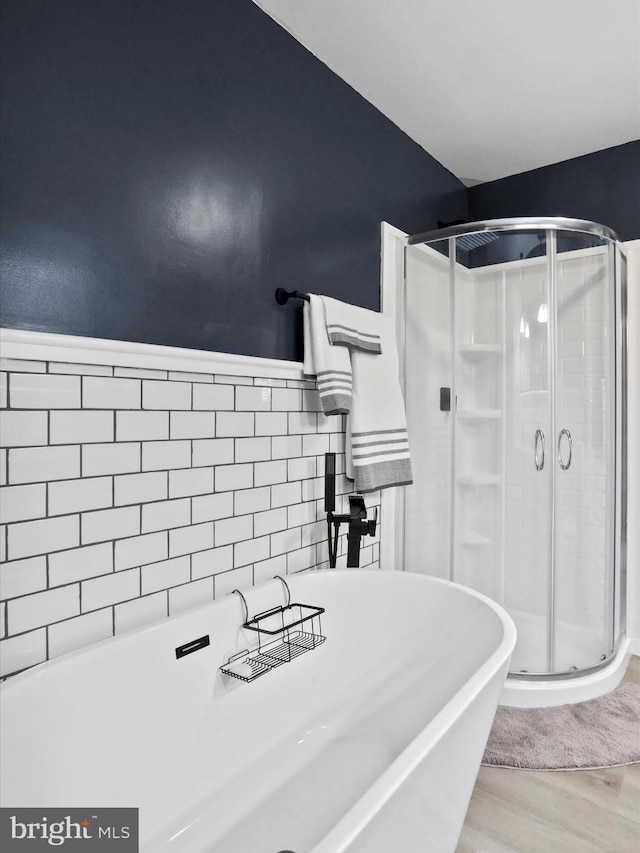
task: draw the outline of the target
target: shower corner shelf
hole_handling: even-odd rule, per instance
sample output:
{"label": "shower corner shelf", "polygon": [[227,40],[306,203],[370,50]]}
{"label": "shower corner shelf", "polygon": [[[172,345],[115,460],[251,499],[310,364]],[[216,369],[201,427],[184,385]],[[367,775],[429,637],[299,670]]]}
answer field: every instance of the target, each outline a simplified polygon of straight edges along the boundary
{"label": "shower corner shelf", "polygon": [[234,590],[242,599],[245,606],[246,618],[242,627],[258,634],[258,647],[251,650],[246,649],[231,656],[219,669],[222,673],[246,682],[250,682],[283,664],[288,663],[308,651],[314,650],[327,639],[322,633],[321,618],[324,608],[290,601],[290,589],[282,577],[276,576],[284,584],[287,594],[287,603],[262,612],[249,619],[246,601],[240,590]]}

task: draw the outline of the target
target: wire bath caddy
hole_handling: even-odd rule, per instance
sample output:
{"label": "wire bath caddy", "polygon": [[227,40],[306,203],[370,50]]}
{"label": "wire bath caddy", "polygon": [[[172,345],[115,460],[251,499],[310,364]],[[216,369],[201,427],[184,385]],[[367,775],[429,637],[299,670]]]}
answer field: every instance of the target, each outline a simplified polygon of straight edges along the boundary
{"label": "wire bath caddy", "polygon": [[322,634],[321,615],[326,610],[321,607],[291,601],[291,593],[286,581],[280,576],[275,576],[285,587],[287,598],[286,605],[277,606],[257,614],[250,620],[247,602],[243,594],[238,590],[234,590],[242,599],[245,610],[245,620],[242,627],[257,633],[258,647],[251,650],[245,649],[232,655],[219,669],[224,674],[246,682],[250,682],[283,664],[288,663],[303,654],[316,648],[326,641],[326,637]]}

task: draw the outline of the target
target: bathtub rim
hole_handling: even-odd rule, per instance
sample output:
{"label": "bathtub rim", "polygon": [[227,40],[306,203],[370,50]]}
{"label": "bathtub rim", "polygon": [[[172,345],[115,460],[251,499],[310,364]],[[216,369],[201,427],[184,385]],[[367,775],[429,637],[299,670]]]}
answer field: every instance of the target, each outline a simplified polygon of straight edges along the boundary
{"label": "bathtub rim", "polygon": [[[143,625],[135,626],[112,636],[101,639],[9,675],[5,680],[0,682],[0,695],[14,689],[16,685],[22,685],[25,679],[38,676],[44,671],[50,672],[71,659],[84,657],[102,646],[120,644],[135,634],[151,634],[159,630],[173,619],[179,619],[193,613],[198,613],[214,606],[235,602],[238,612],[238,619],[244,622],[244,608],[239,597],[232,592],[224,595],[220,598],[196,605],[173,615],[160,617]],[[402,575],[420,578],[429,583],[456,588],[482,601],[498,615],[503,625],[509,624],[515,635],[515,626],[505,609],[483,594],[456,582],[402,569],[383,570],[379,569],[337,569],[324,568],[320,569],[305,569],[294,574],[284,576],[288,583],[297,583],[296,579],[327,574],[352,577]],[[252,586],[239,588],[244,595],[250,595],[253,590],[260,590],[278,577],[274,577]]]}
{"label": "bathtub rim", "polygon": [[[126,641],[133,635],[151,634],[161,629],[171,621],[179,619],[193,613],[199,613],[217,604],[222,605],[232,602],[236,602],[239,621],[244,621],[244,609],[238,596],[228,593],[220,598],[196,605],[169,616],[163,616],[138,626],[134,626],[116,634],[90,643],[77,649],[73,649],[55,657],[11,674],[0,684],[0,695],[10,689],[15,684],[22,685],[25,679],[38,676],[44,672],[49,672],[72,659],[78,659],[92,653],[97,649],[107,645],[119,645]],[[254,587],[242,588],[241,592],[245,593]]]}
{"label": "bathtub rim", "polygon": [[[401,569],[386,572],[370,569],[320,569],[300,572],[286,579],[290,580],[328,573],[339,576],[358,577],[364,581],[373,576],[387,579],[392,574],[401,574],[435,588],[439,586],[455,590],[464,595],[480,601],[496,615],[502,628],[502,635],[495,649],[467,681],[463,682],[438,713],[426,722],[425,726],[389,765],[378,778],[346,812],[322,840],[311,849],[309,853],[342,853],[401,786],[428,754],[455,724],[462,715],[503,667],[505,671],[516,640],[516,628],[508,613],[498,604],[483,594],[455,582]],[[6,694],[20,689],[27,680],[54,671],[68,660],[84,657],[107,643],[123,643],[133,634],[150,635],[165,626],[172,617],[163,617],[146,625],[132,628],[116,636],[101,640],[37,665],[14,675],[1,685],[0,692]],[[218,600],[214,600],[175,614],[176,618],[203,611],[218,603],[237,607],[239,622],[244,618],[244,610],[240,598],[231,593]],[[273,581],[269,580],[255,586],[260,588]]]}

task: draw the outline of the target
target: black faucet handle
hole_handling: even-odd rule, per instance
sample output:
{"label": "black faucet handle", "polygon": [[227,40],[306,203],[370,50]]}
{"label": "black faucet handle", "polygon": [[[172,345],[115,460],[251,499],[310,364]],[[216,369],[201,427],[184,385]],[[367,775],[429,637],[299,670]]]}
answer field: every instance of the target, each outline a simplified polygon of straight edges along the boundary
{"label": "black faucet handle", "polygon": [[367,515],[367,510],[365,505],[363,496],[358,494],[353,495],[349,495],[350,516],[351,520],[366,519]]}
{"label": "black faucet handle", "polygon": [[349,496],[350,510],[349,518],[352,535],[357,533],[358,537],[366,535],[374,536],[376,531],[378,516],[378,508],[374,507],[374,515],[372,519],[367,520],[367,509],[362,495],[357,494]]}

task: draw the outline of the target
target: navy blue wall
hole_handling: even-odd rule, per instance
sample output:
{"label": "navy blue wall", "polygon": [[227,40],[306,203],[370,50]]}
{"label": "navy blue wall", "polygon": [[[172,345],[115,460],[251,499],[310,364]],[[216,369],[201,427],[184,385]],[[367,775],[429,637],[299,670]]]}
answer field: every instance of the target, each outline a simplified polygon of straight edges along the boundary
{"label": "navy blue wall", "polygon": [[469,191],[469,217],[471,221],[516,216],[563,216],[589,220],[611,227],[623,241],[640,238],[640,140],[580,157],[473,187]]}
{"label": "navy blue wall", "polygon": [[466,191],[455,178],[248,0],[2,0],[2,296],[0,322],[3,326],[291,359],[300,358],[299,309],[277,306],[272,294],[277,285],[324,293],[375,309],[379,307],[379,221],[386,220],[411,233],[435,228],[438,222],[466,218]]}

